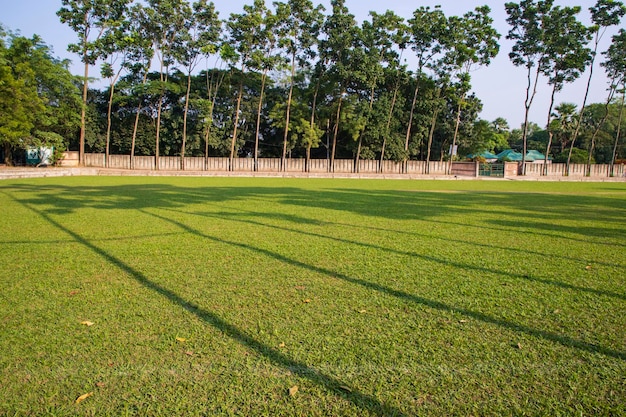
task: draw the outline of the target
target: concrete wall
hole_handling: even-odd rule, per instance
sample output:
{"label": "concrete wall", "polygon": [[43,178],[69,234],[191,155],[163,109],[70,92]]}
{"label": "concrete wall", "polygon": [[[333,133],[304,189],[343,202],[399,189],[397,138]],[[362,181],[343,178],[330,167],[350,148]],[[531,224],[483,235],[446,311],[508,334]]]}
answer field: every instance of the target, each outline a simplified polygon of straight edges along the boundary
{"label": "concrete wall", "polygon": [[[402,162],[370,160],[360,160],[357,172],[361,174],[436,175],[446,175],[449,162],[432,161],[427,164],[423,161],[410,161]],[[229,169],[229,157],[184,157],[184,171],[197,171],[220,172],[228,171],[241,172],[255,172],[254,158],[234,158],[232,170]],[[109,155],[108,168],[131,170],[155,170],[155,156],[138,156],[134,158],[134,167],[131,167],[130,155]],[[328,173],[330,160],[325,159],[311,159],[306,167],[305,159],[287,159],[284,172],[301,173]],[[544,164],[526,163],[526,177],[562,177],[566,175],[566,165],[551,163],[547,165],[547,174],[544,175]],[[453,162],[451,175],[473,177],[478,177],[478,162]],[[259,158],[256,172],[277,173],[281,172],[281,158]],[[160,156],[158,162],[158,170],[177,171],[183,170],[183,164],[180,157]],[[331,173],[355,173],[355,162],[350,159],[336,159]],[[89,154],[85,155],[85,167],[101,168],[106,167],[104,154]],[[610,172],[610,165],[593,164],[589,177],[594,178],[607,178]],[[78,166],[78,152],[66,152],[60,166],[69,167]],[[569,177],[586,177],[586,164],[571,164]],[[511,178],[518,176],[519,164],[515,162],[506,162],[504,177]],[[614,177],[622,177],[626,175],[626,165],[614,165]]]}

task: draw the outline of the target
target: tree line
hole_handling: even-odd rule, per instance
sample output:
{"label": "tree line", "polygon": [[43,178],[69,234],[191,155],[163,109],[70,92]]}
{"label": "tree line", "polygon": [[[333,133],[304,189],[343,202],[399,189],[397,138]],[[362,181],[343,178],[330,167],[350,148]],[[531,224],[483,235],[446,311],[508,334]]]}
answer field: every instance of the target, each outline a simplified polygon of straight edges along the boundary
{"label": "tree line", "polygon": [[[330,11],[308,0],[288,0],[267,5],[264,0],[256,0],[222,20],[213,3],[202,0],[193,3],[183,0],[104,0],[92,1],[64,0],[57,16],[77,33],[77,41],[68,48],[79,56],[84,66],[83,77],[67,77],[67,63],[51,58],[49,48],[38,38],[28,39],[3,32],[0,44],[0,77],[8,77],[31,93],[1,96],[0,106],[14,109],[0,125],[0,139],[5,145],[5,155],[16,147],[50,144],[78,149],[82,162],[85,151],[124,154],[134,155],[180,156],[184,169],[184,156],[217,156],[236,157],[271,157],[323,158],[344,158],[385,160],[449,160],[485,151],[537,149],[561,162],[612,163],[625,154],[620,144],[626,72],[626,31],[620,29],[605,52],[597,49],[608,27],[618,25],[626,10],[620,1],[600,0],[590,10],[592,26],[579,22],[580,6],[555,6],[553,0],[510,2],[505,5],[510,30],[506,36],[515,42],[509,56],[513,64],[527,69],[525,120],[520,129],[511,129],[504,119],[488,121],[477,118],[483,104],[471,91],[471,72],[489,64],[499,52],[500,34],[494,29],[489,7],[478,7],[460,16],[446,16],[440,7],[418,7],[408,19],[391,12],[375,13],[359,24],[342,0],[332,0]],[[559,90],[588,72],[587,94],[598,58],[609,79],[606,102],[574,104],[556,102]],[[551,99],[544,126],[533,124],[527,117],[538,89],[550,87]],[[90,67],[101,62],[100,77],[107,80],[107,89],[89,89]],[[37,54],[56,69],[57,77],[33,60]],[[46,72],[46,77],[21,71],[22,66],[30,66],[33,73]]]}

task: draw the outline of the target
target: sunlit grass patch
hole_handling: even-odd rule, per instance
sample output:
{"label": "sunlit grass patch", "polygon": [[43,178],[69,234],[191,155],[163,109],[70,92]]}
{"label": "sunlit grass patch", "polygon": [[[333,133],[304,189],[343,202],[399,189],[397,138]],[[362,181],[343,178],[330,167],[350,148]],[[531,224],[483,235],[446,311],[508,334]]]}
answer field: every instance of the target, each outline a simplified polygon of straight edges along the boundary
{"label": "sunlit grass patch", "polygon": [[[0,196],[3,209],[0,237],[0,330],[0,414],[285,415],[546,415],[567,414],[620,415],[626,396],[626,320],[623,315],[626,305],[626,196],[624,184],[264,179],[168,178],[83,178],[3,181]],[[77,397],[94,393],[77,404]]]}

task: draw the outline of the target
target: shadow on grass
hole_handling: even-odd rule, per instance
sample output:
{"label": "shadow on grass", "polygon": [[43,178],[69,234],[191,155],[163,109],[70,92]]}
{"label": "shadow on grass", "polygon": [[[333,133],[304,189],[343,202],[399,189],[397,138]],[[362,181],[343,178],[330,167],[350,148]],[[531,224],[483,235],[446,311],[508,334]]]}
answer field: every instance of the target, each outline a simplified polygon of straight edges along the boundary
{"label": "shadow on grass", "polygon": [[[626,353],[575,339],[429,299],[311,265],[274,252],[243,243],[229,241],[208,235],[175,220],[149,212],[148,208],[177,210],[189,205],[239,200],[248,204],[256,198],[303,207],[315,207],[332,210],[340,210],[366,216],[408,220],[419,219],[428,220],[453,215],[469,215],[483,212],[492,213],[491,206],[524,211],[518,217],[546,221],[557,216],[572,215],[569,203],[588,215],[598,207],[606,207],[612,210],[598,217],[624,224],[624,218],[619,216],[624,209],[624,201],[609,198],[595,197],[533,194],[457,193],[349,190],[309,190],[287,187],[277,188],[265,187],[204,187],[198,188],[180,187],[164,184],[146,185],[122,185],[91,187],[50,187],[32,198],[32,192],[43,190],[30,185],[11,186],[15,190],[29,192],[28,198],[20,202],[75,239],[128,272],[143,284],[192,312],[237,340],[264,354],[280,366],[303,368],[302,376],[315,380],[308,374],[315,371],[297,363],[268,346],[262,344],[212,313],[190,305],[179,296],[151,282],[142,274],[55,221],[46,213],[65,214],[83,207],[102,209],[127,209],[138,210],[175,225],[188,232],[204,238],[257,252],[284,263],[334,277],[373,290],[438,310],[455,312],[484,322],[581,350],[625,360]],[[373,398],[359,393],[347,394],[335,387],[341,382],[329,377],[316,374],[317,383],[338,394],[345,396],[361,407],[384,412],[385,407]],[[623,295],[572,286],[568,284],[522,276],[515,277],[573,290],[577,290],[623,299]],[[310,220],[288,214],[288,221],[311,224]],[[435,257],[407,252],[403,255],[418,256],[439,263],[444,261]],[[481,271],[495,273],[501,272],[457,263],[457,268],[476,268]],[[602,235],[607,229],[589,226],[587,232]],[[350,244],[367,245],[346,240]],[[562,232],[572,232],[567,226]],[[40,206],[43,210],[34,209],[34,205]],[[532,196],[538,201],[527,201]]]}
{"label": "shadow on grass", "polygon": [[[507,276],[513,278],[557,287],[568,290],[584,292],[596,295],[614,298],[626,301],[626,295],[604,290],[578,286],[555,280],[545,279],[528,275],[516,274],[507,271],[455,262],[448,260],[415,252],[399,250],[363,242],[330,236],[329,235],[293,229],[274,225],[254,220],[238,218],[242,216],[248,216],[265,218],[270,217],[286,221],[293,221],[297,216],[289,215],[285,216],[275,213],[270,214],[250,212],[241,210],[246,214],[239,215],[225,212],[216,214],[208,213],[195,213],[180,211],[175,211],[183,214],[224,219],[288,232],[323,239],[329,240],[350,245],[373,249],[398,255],[417,258],[447,266],[451,266],[463,270],[470,270],[502,276]],[[469,242],[451,239],[446,239],[447,241],[491,248],[495,246],[485,245],[480,245],[473,242]]]}
{"label": "shadow on grass", "polygon": [[[14,199],[72,238],[75,242],[79,243],[129,275],[146,288],[158,294],[209,324],[239,343],[267,358],[273,364],[288,370],[299,377],[306,379],[333,394],[349,401],[356,407],[381,416],[402,416],[406,415],[396,408],[382,403],[374,397],[360,392],[355,388],[335,378],[294,360],[273,348],[260,342],[245,332],[221,318],[216,314],[204,309],[180,296],[172,291],[152,281],[141,272],[129,265],[119,258],[109,253],[53,219],[47,214],[39,211],[30,205]],[[176,224],[174,220],[164,219]],[[179,224],[184,230],[188,229]]]}
{"label": "shadow on grass", "polygon": [[320,267],[308,264],[269,250],[238,242],[230,241],[205,234],[181,222],[143,210],[141,211],[163,221],[173,224],[190,233],[202,238],[260,253],[283,263],[308,270],[367,288],[385,294],[437,310],[457,313],[486,323],[560,344],[564,346],[592,353],[596,353],[622,360],[626,360],[626,352],[618,351],[594,344],[578,340],[565,336],[542,330],[533,328],[478,312],[449,305],[445,303],[425,298],[379,284],[356,278]]}

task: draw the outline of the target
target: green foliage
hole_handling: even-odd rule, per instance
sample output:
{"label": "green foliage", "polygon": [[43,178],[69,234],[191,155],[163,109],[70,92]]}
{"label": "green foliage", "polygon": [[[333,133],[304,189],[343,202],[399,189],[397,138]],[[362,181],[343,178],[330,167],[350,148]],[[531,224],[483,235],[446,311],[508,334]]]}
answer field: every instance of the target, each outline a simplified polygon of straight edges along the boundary
{"label": "green foliage", "polygon": [[79,125],[78,113],[80,106],[79,92],[68,69],[68,63],[53,58],[49,47],[37,36],[30,39],[15,34],[0,39],[0,143],[7,149],[21,150],[29,146],[53,147],[64,151]]}

